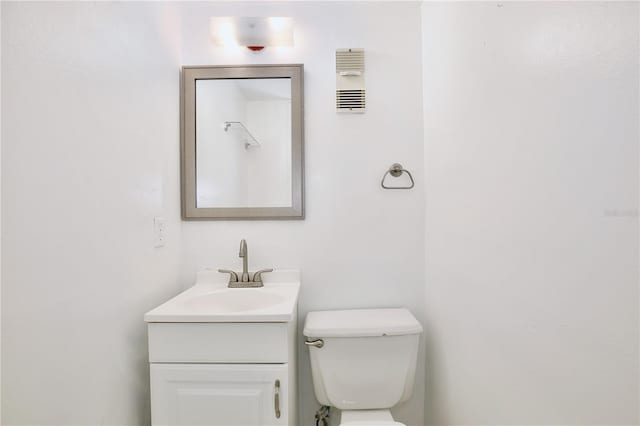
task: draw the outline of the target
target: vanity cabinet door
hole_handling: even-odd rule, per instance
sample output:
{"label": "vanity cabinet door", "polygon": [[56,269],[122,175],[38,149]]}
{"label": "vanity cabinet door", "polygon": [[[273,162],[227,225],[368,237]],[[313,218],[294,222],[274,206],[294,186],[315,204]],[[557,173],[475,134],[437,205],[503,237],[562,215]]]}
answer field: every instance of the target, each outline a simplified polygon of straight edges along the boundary
{"label": "vanity cabinet door", "polygon": [[150,363],[152,424],[156,426],[257,426],[287,425],[288,413],[287,364],[162,364]]}

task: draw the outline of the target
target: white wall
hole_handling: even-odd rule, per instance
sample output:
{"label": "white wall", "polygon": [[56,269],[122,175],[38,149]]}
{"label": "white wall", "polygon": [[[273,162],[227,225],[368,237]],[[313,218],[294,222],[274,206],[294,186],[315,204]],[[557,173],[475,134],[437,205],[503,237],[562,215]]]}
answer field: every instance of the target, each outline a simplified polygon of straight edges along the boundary
{"label": "white wall", "polygon": [[426,321],[428,332],[426,410],[429,424],[542,425],[630,425],[639,423],[638,266],[639,17],[639,3],[550,2],[532,3],[424,3],[423,15],[426,229]]}
{"label": "white wall", "polygon": [[[1,405],[2,397],[2,385],[1,387],[2,379],[1,371],[2,359],[2,350],[1,340],[2,320],[1,322],[2,315],[1,304],[2,284],[2,264],[1,260],[2,256],[2,207],[2,196],[1,198],[2,189],[1,178],[2,174],[1,159],[2,123],[1,102],[0,104],[0,425],[2,422],[2,403]],[[1,47],[2,33],[2,9],[0,6],[0,45]],[[2,57],[0,53],[0,82],[2,79]],[[0,96],[1,96],[1,85],[0,83]]]}
{"label": "white wall", "polygon": [[[2,316],[2,413],[4,425],[136,425],[149,423],[147,349],[143,313],[179,291],[180,240],[178,151],[179,129],[179,28],[170,4],[68,3],[2,2]],[[152,237],[153,215],[168,218],[168,247],[154,250]]]}
{"label": "white wall", "polygon": [[[240,238],[248,239],[251,267],[293,267],[302,269],[301,318],[311,309],[392,306],[408,306],[422,319],[424,294],[424,195],[422,191],[423,161],[421,98],[420,11],[418,3],[116,3],[21,3],[2,3],[2,103],[11,109],[2,108],[2,159],[3,280],[2,315],[3,424],[145,424],[149,423],[145,329],[141,314],[194,280],[196,271],[204,267],[240,267],[237,251]],[[305,63],[306,221],[179,222],[179,120],[178,71],[181,64],[231,64],[238,63]],[[294,16],[296,23],[295,48],[269,48],[261,53],[215,49],[209,44],[208,17],[213,16]],[[335,48],[364,47],[367,52],[368,112],[362,116],[335,114]],[[384,170],[397,160],[413,172],[418,187],[413,191],[383,191],[378,185]],[[311,425],[317,404],[313,395],[306,352],[300,347],[300,392],[302,425]],[[415,397],[394,411],[399,420],[414,426],[423,425],[423,380],[417,379]],[[169,219],[169,241],[165,249],[152,249],[152,216],[163,215]]]}
{"label": "white wall", "polygon": [[[421,318],[423,311],[424,213],[422,185],[423,155],[421,103],[420,3],[371,3],[324,2],[259,3],[229,2],[219,4],[195,3],[182,6],[182,60],[184,64],[305,63],[305,161],[306,219],[302,221],[183,222],[183,284],[192,284],[196,271],[204,267],[241,267],[237,252],[240,238],[248,239],[250,267],[301,267],[303,280],[300,303],[301,320],[309,310],[360,307],[407,306]],[[257,55],[244,49],[228,50],[211,48],[208,39],[208,16],[253,16],[293,16],[295,20],[295,48],[268,48]],[[335,48],[362,47],[366,49],[367,111],[365,115],[343,115],[335,113]],[[300,346],[300,409],[302,426],[311,425],[317,404],[313,393],[306,349]],[[385,191],[380,188],[380,178],[389,165],[397,161],[410,169],[418,182],[414,191]],[[423,425],[423,381],[418,378],[414,398],[395,411],[397,418],[413,426]],[[422,355],[418,377],[422,377]]]}

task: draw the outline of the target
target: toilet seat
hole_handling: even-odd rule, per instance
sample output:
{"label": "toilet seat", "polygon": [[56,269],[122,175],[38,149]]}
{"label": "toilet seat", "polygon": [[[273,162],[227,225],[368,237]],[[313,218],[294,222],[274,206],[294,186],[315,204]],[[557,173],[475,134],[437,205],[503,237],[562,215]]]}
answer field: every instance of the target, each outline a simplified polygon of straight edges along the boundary
{"label": "toilet seat", "polygon": [[341,419],[340,426],[405,426],[403,423],[395,422],[389,410],[343,410]]}

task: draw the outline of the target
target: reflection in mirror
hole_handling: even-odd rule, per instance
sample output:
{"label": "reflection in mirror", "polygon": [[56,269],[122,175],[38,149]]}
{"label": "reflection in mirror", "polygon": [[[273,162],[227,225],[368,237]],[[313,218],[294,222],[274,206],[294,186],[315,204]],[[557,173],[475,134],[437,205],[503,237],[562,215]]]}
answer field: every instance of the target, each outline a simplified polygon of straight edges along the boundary
{"label": "reflection in mirror", "polygon": [[195,88],[196,118],[196,203],[197,208],[292,207],[291,128],[291,78],[239,78],[235,79],[197,79]]}

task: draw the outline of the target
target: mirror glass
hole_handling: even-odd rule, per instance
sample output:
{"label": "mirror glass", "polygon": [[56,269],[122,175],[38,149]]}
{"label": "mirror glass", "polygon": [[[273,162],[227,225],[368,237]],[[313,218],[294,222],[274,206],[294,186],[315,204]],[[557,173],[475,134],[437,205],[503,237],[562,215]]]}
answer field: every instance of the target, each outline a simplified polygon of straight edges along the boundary
{"label": "mirror glass", "polygon": [[196,207],[201,208],[260,207],[292,207],[291,162],[291,78],[245,78],[241,79],[196,79],[195,97],[196,107]]}
{"label": "mirror glass", "polygon": [[285,65],[189,66],[182,67],[181,107],[182,215],[184,220],[304,219],[304,181],[303,64]]}

